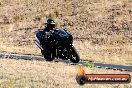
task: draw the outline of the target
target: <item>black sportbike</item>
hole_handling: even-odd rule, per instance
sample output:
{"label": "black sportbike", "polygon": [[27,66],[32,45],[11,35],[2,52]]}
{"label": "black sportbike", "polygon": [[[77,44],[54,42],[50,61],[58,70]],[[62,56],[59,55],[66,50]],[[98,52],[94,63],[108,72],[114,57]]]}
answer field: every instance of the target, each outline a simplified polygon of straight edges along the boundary
{"label": "black sportbike", "polygon": [[39,40],[35,39],[37,40],[34,40],[35,44],[41,49],[41,52],[44,57],[46,61],[51,61],[55,59],[56,58],[67,60],[70,59],[70,61],[74,63],[78,63],[80,60],[79,54],[77,52],[74,46],[73,45],[73,36],[68,32],[64,29],[57,29],[53,30],[47,34],[47,38],[46,41],[42,41],[44,42],[42,46],[40,44]]}

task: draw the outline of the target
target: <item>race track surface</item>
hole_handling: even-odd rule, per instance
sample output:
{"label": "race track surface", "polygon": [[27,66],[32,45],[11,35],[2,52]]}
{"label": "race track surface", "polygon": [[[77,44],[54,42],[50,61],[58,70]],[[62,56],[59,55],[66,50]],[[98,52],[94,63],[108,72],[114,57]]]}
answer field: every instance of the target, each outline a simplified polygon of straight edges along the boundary
{"label": "race track surface", "polygon": [[[57,59],[53,61],[57,62],[61,62],[73,65],[80,65],[78,64],[83,65],[89,63],[95,64],[94,65],[94,67],[101,68],[110,69],[115,70],[128,71],[132,72],[132,66],[117,65],[111,64],[106,64],[93,62],[87,61],[80,61],[79,63],[75,64],[69,61],[70,60],[65,60]],[[13,59],[17,59],[32,60],[37,60],[44,61],[44,58],[41,56],[35,56],[29,55],[25,55],[11,54],[1,53],[0,56],[0,58],[6,58]]]}

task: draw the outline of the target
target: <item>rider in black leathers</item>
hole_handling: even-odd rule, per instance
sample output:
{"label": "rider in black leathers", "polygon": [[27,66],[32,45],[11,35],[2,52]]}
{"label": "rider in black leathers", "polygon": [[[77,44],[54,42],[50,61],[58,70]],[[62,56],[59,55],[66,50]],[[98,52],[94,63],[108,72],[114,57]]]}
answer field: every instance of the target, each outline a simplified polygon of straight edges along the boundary
{"label": "rider in black leathers", "polygon": [[54,30],[55,28],[55,24],[54,20],[50,19],[48,19],[46,23],[46,27],[42,30],[44,31],[39,31],[36,33],[36,37],[37,37],[40,43],[40,45],[44,45],[43,44],[44,39],[46,42],[47,36],[46,34],[51,30]]}
{"label": "rider in black leathers", "polygon": [[44,31],[37,31],[36,36],[40,43],[40,46],[44,49],[42,50],[41,51],[42,55],[44,55],[44,51],[45,53],[48,49],[49,48],[51,47],[47,47],[48,43],[47,44],[48,33],[51,33],[49,32],[55,29],[55,24],[54,20],[50,19],[49,18],[45,24],[46,24],[46,25],[44,29],[42,30]]}

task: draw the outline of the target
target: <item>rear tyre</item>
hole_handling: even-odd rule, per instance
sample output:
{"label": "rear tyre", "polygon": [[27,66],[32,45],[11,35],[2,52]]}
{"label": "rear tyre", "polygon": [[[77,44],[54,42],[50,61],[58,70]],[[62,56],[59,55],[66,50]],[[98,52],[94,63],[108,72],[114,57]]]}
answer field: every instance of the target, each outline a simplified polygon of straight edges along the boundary
{"label": "rear tyre", "polygon": [[70,49],[70,51],[69,56],[71,57],[69,57],[71,61],[71,62],[76,63],[78,63],[80,60],[79,54],[77,52],[74,46],[73,45]]}

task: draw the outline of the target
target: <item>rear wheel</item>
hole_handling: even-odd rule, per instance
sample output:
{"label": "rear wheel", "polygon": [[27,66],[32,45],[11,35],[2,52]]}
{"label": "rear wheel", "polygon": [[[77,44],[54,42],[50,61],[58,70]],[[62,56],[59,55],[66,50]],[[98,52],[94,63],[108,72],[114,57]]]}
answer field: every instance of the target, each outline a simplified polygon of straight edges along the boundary
{"label": "rear wheel", "polygon": [[69,51],[71,51],[69,53],[69,57],[72,62],[74,63],[78,63],[80,60],[79,54],[77,52],[74,46],[72,46]]}

